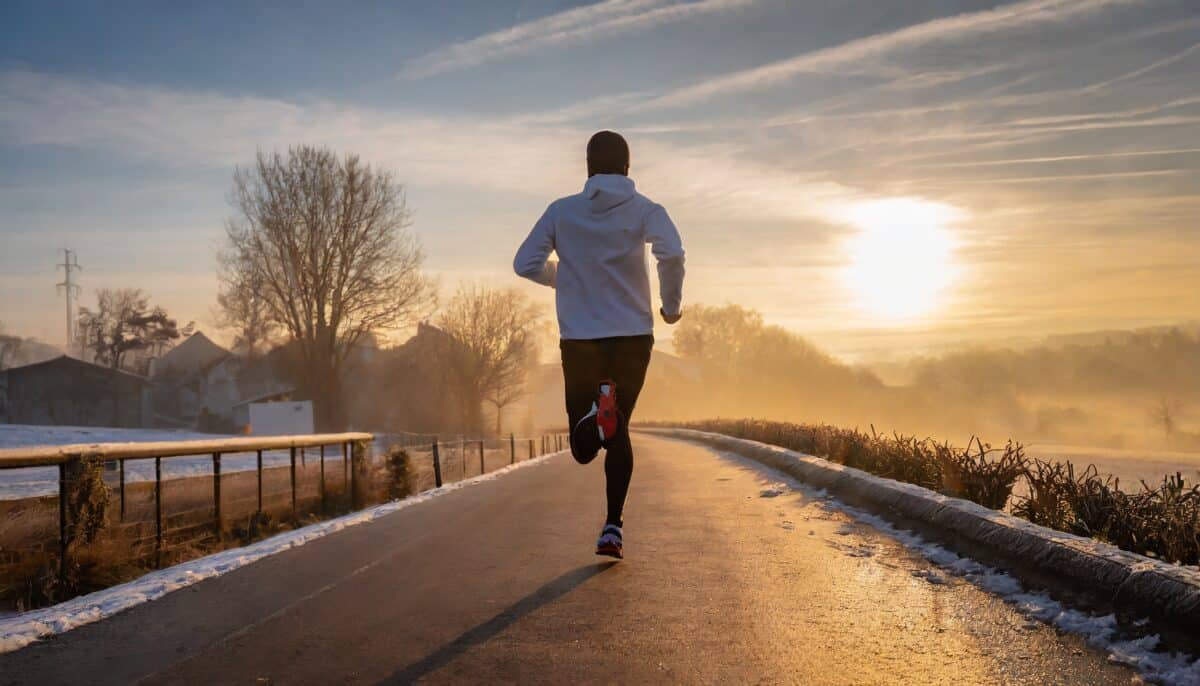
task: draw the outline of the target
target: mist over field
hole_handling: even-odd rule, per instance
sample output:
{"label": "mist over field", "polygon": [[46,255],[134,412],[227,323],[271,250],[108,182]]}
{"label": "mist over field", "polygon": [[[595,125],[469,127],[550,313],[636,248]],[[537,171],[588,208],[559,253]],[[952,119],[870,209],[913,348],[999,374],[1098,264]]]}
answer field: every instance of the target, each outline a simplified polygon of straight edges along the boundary
{"label": "mist over field", "polygon": [[1047,338],[1018,348],[976,346],[879,365],[845,363],[782,327],[765,324],[757,313],[735,306],[694,308],[674,336],[676,357],[663,355],[652,369],[638,412],[645,419],[678,420],[717,417],[746,417],[867,427],[965,443],[973,435],[998,444],[1009,438],[1028,444],[1066,444],[1113,449],[1160,451],[1200,451],[1200,325],[1193,323],[1139,330],[1099,332]]}

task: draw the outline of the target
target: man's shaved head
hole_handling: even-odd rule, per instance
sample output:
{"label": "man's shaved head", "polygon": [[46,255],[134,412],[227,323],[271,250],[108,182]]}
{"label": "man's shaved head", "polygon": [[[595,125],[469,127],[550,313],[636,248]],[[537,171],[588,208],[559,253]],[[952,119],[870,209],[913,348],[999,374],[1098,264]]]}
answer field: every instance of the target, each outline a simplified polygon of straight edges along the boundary
{"label": "man's shaved head", "polygon": [[630,160],[630,152],[626,140],[616,132],[605,130],[594,134],[590,139],[587,145],[587,164],[589,177],[599,174],[611,174],[628,175]]}

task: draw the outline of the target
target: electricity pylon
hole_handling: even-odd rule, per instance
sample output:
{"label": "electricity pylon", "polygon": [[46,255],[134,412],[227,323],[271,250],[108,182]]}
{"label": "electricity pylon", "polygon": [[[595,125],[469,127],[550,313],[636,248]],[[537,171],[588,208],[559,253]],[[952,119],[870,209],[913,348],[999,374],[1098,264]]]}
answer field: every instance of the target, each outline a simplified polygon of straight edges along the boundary
{"label": "electricity pylon", "polygon": [[83,269],[78,263],[75,251],[63,248],[64,262],[56,265],[65,271],[65,280],[57,284],[58,291],[66,295],[66,320],[67,326],[66,333],[67,337],[66,346],[67,355],[71,355],[77,345],[76,334],[76,322],[77,314],[75,304],[75,299],[81,293],[81,288],[74,279],[74,274]]}

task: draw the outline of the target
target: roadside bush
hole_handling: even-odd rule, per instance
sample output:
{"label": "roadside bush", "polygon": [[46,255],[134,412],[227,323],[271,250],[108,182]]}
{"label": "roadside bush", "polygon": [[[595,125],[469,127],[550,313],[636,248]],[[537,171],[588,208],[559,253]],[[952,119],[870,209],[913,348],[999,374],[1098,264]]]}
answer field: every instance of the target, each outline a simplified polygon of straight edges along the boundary
{"label": "roadside bush", "polygon": [[1142,482],[1140,492],[1128,493],[1120,490],[1118,478],[1099,475],[1094,466],[1090,466],[1077,476],[1073,465],[1036,460],[1025,475],[1030,486],[1029,493],[1014,505],[1014,513],[1044,526],[1105,541],[1124,549],[1172,562],[1193,565],[1200,561],[1200,485],[1187,485],[1181,474],[1165,477],[1157,488]]}
{"label": "roadside bush", "polygon": [[[976,438],[962,451],[947,443],[932,443],[941,471],[941,492],[966,499],[992,509],[1003,510],[1008,502],[1018,480],[1025,472],[1028,462],[1024,455],[1023,447],[1010,441],[1003,450],[996,450]],[[972,444],[976,446],[975,452],[971,448]],[[993,453],[1000,453],[994,458]]]}
{"label": "roadside bush", "polygon": [[386,495],[389,500],[401,499],[410,495],[414,492],[413,485],[414,472],[409,453],[403,448],[393,445],[389,450],[384,463],[386,478]]}
{"label": "roadside bush", "polygon": [[1181,474],[1165,477],[1157,488],[1143,482],[1138,493],[1121,491],[1118,478],[1102,475],[1091,465],[1077,475],[1073,464],[1028,459],[1021,444],[1011,441],[1001,450],[973,438],[965,450],[946,443],[895,434],[890,437],[826,425],[811,425],[744,419],[662,424],[711,432],[767,443],[809,454],[895,480],[911,483],[998,510],[1005,509],[1019,480],[1024,479],[1029,492],[1014,499],[1012,513],[1048,528],[1101,540],[1130,551],[1180,564],[1193,565],[1200,563],[1200,484],[1187,484]]}

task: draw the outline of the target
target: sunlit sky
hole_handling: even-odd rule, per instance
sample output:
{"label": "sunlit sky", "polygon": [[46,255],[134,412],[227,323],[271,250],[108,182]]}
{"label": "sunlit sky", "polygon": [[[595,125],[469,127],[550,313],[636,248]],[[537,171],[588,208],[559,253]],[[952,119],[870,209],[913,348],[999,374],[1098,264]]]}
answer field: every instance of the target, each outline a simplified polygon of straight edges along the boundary
{"label": "sunlit sky", "polygon": [[[1200,6],[1196,1],[1102,0],[949,1],[617,0],[592,3],[522,2],[180,4],[5,2],[0,10],[0,318],[8,332],[62,342],[64,301],[55,293],[57,248],[77,250],[88,304],[96,287],[140,286],[178,318],[210,329],[216,290],[213,255],[223,236],[232,170],[264,151],[299,143],[325,144],[391,170],[405,183],[429,269],[448,291],[463,277],[516,285],[509,271],[513,250],[550,199],[578,191],[584,180],[583,147],[590,132],[611,127],[628,136],[638,188],[668,208],[689,249],[685,302],[740,303],[848,358],[903,355],[953,343],[1171,323],[1200,316]],[[552,293],[522,285],[549,306]]]}

